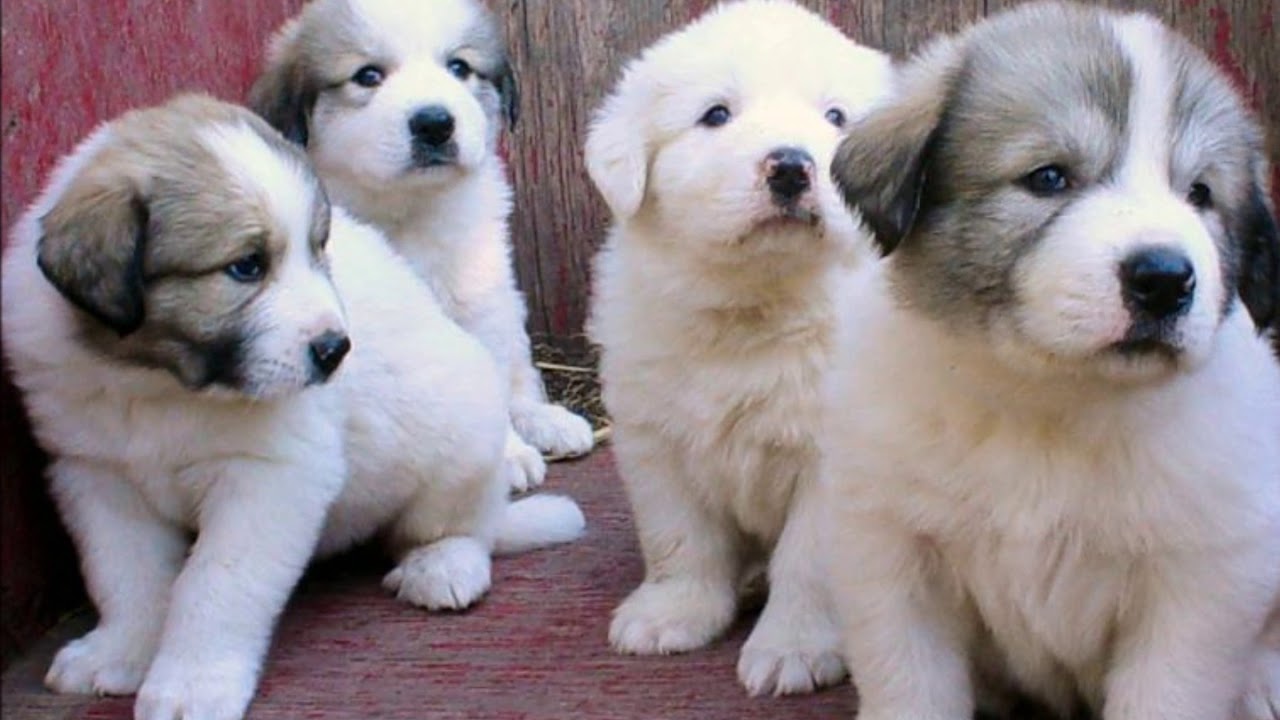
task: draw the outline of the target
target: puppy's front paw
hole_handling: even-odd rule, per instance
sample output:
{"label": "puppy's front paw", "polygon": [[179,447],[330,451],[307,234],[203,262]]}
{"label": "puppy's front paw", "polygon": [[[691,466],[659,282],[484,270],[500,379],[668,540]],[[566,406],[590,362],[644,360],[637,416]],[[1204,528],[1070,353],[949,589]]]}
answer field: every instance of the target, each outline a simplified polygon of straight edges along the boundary
{"label": "puppy's front paw", "polygon": [[786,613],[771,612],[768,607],[741,651],[737,668],[739,680],[752,696],[808,693],[822,687],[835,684],[845,677],[846,671],[840,651],[838,631],[830,621],[801,616],[785,617]]}
{"label": "puppy's front paw", "polygon": [[1280,651],[1267,650],[1264,656],[1258,660],[1236,714],[1236,720],[1280,720]]}
{"label": "puppy's front paw", "polygon": [[396,594],[398,598],[430,610],[460,610],[469,607],[489,589],[491,581],[491,561],[489,551],[477,540],[467,537],[450,537],[411,551],[396,568],[384,578],[383,586]]}
{"label": "puppy's front paw", "polygon": [[668,580],[659,582],[644,582],[615,610],[609,633],[610,644],[619,652],[629,654],[668,654],[688,651],[705,646],[722,633],[732,621],[736,608],[733,588],[716,588],[704,583],[684,580]]}
{"label": "puppy's front paw", "polygon": [[588,454],[594,446],[593,431],[588,421],[561,406],[545,403],[520,403],[512,408],[512,420],[520,436],[544,453],[555,456],[573,457]]}
{"label": "puppy's front paw", "polygon": [[534,447],[525,442],[511,429],[508,433],[507,441],[504,450],[504,471],[509,487],[517,491],[522,492],[543,484],[546,472],[546,463],[540,452]]}
{"label": "puppy's front paw", "polygon": [[151,662],[155,647],[154,635],[145,632],[133,633],[100,627],[82,637],[67,644],[58,652],[45,677],[45,684],[52,690],[63,693],[111,695],[127,695],[136,692]]}
{"label": "puppy's front paw", "polygon": [[239,720],[244,717],[253,695],[257,678],[257,662],[235,659],[211,661],[194,656],[184,660],[157,659],[138,693],[135,709],[135,720]]}

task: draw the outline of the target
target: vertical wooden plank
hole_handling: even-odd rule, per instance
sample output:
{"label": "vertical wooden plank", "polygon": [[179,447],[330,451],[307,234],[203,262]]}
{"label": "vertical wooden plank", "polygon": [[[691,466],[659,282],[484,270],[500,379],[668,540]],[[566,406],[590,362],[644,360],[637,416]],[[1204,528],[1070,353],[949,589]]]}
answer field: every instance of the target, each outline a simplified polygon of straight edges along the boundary
{"label": "vertical wooden plank", "polygon": [[887,3],[884,11],[885,33],[883,49],[897,56],[916,51],[929,39],[939,33],[956,31],[983,17],[985,3],[981,0],[959,0],[955,2],[941,2],[937,0],[896,0]]}
{"label": "vertical wooden plank", "polygon": [[508,0],[501,9],[523,95],[522,119],[508,139],[511,170],[516,190],[516,208],[511,222],[518,281],[529,299],[531,329],[563,336],[581,332],[587,309],[590,260],[603,234],[607,215],[587,176],[580,152],[590,114],[616,78],[620,64],[654,39],[665,25],[665,5],[654,3],[568,2],[554,0]]}

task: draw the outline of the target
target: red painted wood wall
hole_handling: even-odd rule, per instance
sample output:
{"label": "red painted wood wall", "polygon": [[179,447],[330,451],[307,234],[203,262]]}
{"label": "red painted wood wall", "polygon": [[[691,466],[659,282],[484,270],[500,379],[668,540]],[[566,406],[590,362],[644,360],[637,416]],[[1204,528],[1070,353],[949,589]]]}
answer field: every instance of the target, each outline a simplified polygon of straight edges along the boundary
{"label": "red painted wood wall", "polygon": [[[0,0],[0,129],[3,139],[3,193],[0,197],[0,226],[5,234],[55,160],[98,123],[130,107],[158,102],[177,91],[201,89],[228,99],[241,99],[261,64],[261,49],[270,31],[298,8],[303,0]],[[578,152],[589,113],[612,83],[623,60],[712,4],[709,0],[488,0],[504,22],[524,94],[523,119],[508,146],[518,196],[514,227],[518,276],[530,299],[530,327],[559,336],[579,332],[587,305],[587,269],[605,222],[604,207],[588,184]],[[0,380],[0,663],[4,663],[81,597],[75,559],[48,500],[41,474],[43,459],[33,445],[12,385]],[[1107,4],[1143,7],[1158,14],[1211,53],[1255,102],[1271,137],[1273,162],[1280,158],[1280,45],[1276,36],[1273,0],[1112,0]],[[864,42],[901,55],[935,32],[949,31],[1018,0],[800,0]]]}

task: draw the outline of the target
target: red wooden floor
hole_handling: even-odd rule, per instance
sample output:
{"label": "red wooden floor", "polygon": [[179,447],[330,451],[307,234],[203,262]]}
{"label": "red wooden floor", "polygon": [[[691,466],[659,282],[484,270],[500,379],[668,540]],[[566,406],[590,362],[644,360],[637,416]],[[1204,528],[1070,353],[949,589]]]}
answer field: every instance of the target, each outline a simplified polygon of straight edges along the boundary
{"label": "red wooden floor", "polygon": [[[574,495],[588,516],[589,534],[574,545],[496,561],[494,590],[480,606],[464,614],[430,615],[393,600],[378,587],[385,561],[367,555],[317,568],[304,583],[278,630],[263,682],[249,717],[256,720],[519,720],[640,720],[749,720],[755,718],[852,718],[855,698],[848,685],[812,697],[748,700],[735,678],[736,655],[750,623],[744,621],[729,638],[702,652],[666,658],[622,658],[608,651],[606,637],[611,609],[641,577],[642,569],[629,512],[608,450],[578,462],[552,465],[548,487]],[[14,664],[2,681],[5,720],[126,720],[131,717],[129,699],[94,699],[57,696],[43,690],[39,682],[57,642],[72,632],[84,630],[88,617],[65,621],[34,653]]]}

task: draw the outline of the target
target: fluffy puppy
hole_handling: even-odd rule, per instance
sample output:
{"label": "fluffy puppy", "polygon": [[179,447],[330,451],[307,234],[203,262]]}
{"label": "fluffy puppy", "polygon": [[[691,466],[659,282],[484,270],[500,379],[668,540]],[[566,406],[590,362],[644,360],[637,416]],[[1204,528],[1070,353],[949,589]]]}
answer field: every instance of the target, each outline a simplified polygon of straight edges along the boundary
{"label": "fluffy puppy", "polygon": [[1260,131],[1226,78],[1197,50],[1149,16],[1045,3],[1021,8],[933,46],[901,70],[892,99],[853,128],[833,164],[839,185],[873,229],[887,260],[853,285],[840,304],[842,337],[834,370],[821,495],[834,523],[826,549],[847,631],[845,647],[866,720],[969,720],[976,706],[1003,713],[1014,693],[1030,694],[1066,719],[1084,711],[1105,720],[1275,720],[1280,717],[1279,628],[1263,631],[1280,588],[1280,369],[1258,329],[1277,312],[1276,225],[1267,205]]}
{"label": "fluffy puppy", "polygon": [[540,484],[546,470],[539,450],[561,456],[589,452],[594,441],[589,423],[561,407],[547,403],[539,374],[531,362],[523,298],[517,290],[511,265],[508,223],[512,193],[496,148],[504,120],[514,123],[517,113],[516,85],[493,17],[477,0],[315,0],[278,32],[271,45],[267,69],[251,90],[251,106],[289,137],[305,146],[335,203],[383,231],[431,287],[448,315],[483,343],[503,373],[513,427],[507,441],[514,488]]}
{"label": "fluffy puppy", "polygon": [[614,214],[612,227],[596,262],[592,335],[601,344],[604,398],[615,424],[615,452],[636,518],[647,578],[615,612],[609,640],[622,653],[669,653],[701,647],[719,635],[735,616],[739,580],[771,556],[769,601],[739,660],[739,677],[752,694],[802,692],[840,679],[844,672],[816,569],[807,495],[816,467],[819,389],[833,346],[832,282],[870,247],[829,179],[829,164],[846,124],[882,93],[889,67],[881,53],[856,45],[815,15],[787,2],[752,1],[722,5],[689,26],[661,40],[630,65],[593,123],[586,146],[587,169]]}
{"label": "fluffy puppy", "polygon": [[3,266],[3,342],[15,381],[23,393],[39,441],[54,459],[48,470],[53,495],[78,548],[88,589],[101,617],[97,628],[59,651],[45,681],[58,692],[138,693],[138,720],[223,720],[242,716],[250,700],[275,619],[312,553],[331,553],[381,531],[400,561],[385,583],[403,598],[429,608],[465,608],[490,586],[490,553],[574,538],[583,527],[579,509],[565,498],[541,497],[506,506],[506,482],[500,470],[507,414],[498,375],[482,346],[445,317],[425,286],[376,231],[333,212],[303,153],[249,111],[191,95],[156,109],[132,112],[97,130],[61,163],[40,198],[17,224]]}

